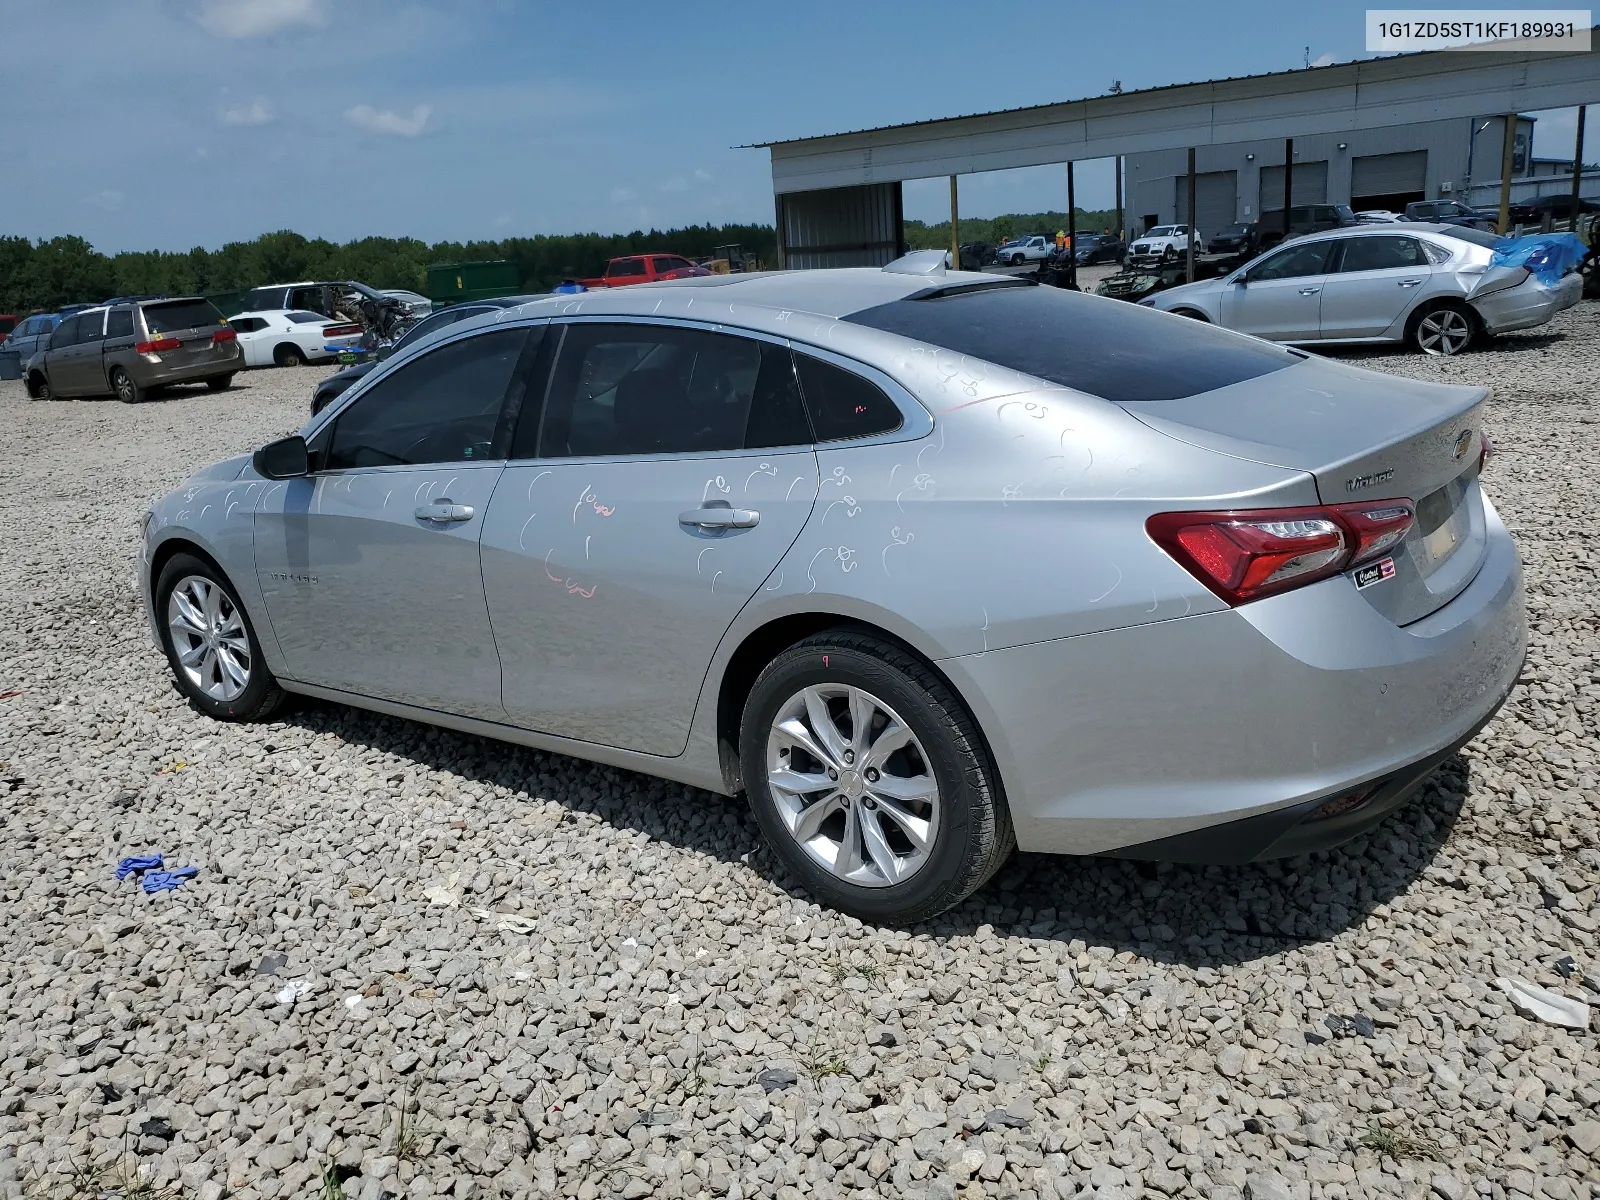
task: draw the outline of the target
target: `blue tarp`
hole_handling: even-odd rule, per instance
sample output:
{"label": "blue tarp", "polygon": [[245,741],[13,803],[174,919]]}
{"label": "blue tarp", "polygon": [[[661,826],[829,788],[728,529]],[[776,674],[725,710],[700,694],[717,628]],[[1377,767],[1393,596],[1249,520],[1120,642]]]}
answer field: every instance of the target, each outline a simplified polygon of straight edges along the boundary
{"label": "blue tarp", "polygon": [[1573,233],[1549,233],[1503,238],[1493,251],[1491,267],[1524,266],[1545,286],[1555,286],[1565,274],[1576,268],[1586,255],[1587,249],[1581,240]]}

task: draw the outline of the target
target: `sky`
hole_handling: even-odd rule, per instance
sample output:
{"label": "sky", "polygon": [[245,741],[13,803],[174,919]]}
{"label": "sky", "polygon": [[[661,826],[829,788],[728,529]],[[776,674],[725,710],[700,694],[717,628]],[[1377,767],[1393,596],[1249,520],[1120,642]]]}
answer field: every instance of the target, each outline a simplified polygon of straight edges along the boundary
{"label": "sky", "polygon": [[[0,187],[0,232],[39,238],[78,233],[103,251],[211,247],[285,228],[338,241],[374,234],[436,241],[773,220],[768,154],[741,144],[1099,95],[1118,82],[1127,90],[1364,57],[1364,4],[1327,0],[1315,6],[1236,1],[1223,7],[1150,0],[1134,8],[1027,0],[966,1],[810,0],[806,5],[702,0],[433,0],[0,0],[6,62],[0,77],[7,108]],[[1064,208],[1064,169],[1043,167],[963,178],[962,211],[973,217]],[[942,179],[906,183],[905,215],[933,222],[948,217],[948,184]],[[1113,187],[1109,161],[1077,168],[1079,206],[1110,207]],[[1569,154],[1575,122],[1570,111],[1540,115],[1536,152]],[[1589,123],[1588,157],[1600,157],[1600,111]]]}

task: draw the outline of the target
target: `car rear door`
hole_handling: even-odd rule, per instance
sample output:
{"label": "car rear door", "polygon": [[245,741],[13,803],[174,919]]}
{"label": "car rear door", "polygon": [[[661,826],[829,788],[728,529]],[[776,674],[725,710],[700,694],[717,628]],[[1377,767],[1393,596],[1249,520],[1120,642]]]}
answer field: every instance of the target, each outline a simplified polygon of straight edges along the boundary
{"label": "car rear door", "polygon": [[682,753],[711,656],[736,615],[767,580],[804,527],[818,491],[818,468],[789,350],[782,342],[671,322],[577,320],[558,329],[544,419],[526,410],[483,534],[483,581],[502,662],[504,707],[515,724],[563,737],[664,756]]}
{"label": "car rear door", "polygon": [[129,305],[120,305],[107,312],[100,367],[100,378],[107,390],[111,390],[110,373],[115,366],[129,367],[135,355],[136,336],[133,307]]}
{"label": "car rear door", "polygon": [[254,518],[256,563],[268,613],[291,679],[330,689],[488,720],[504,720],[500,697],[500,665],[485,603],[479,545],[486,511],[504,467],[502,415],[524,349],[543,329],[496,328],[444,344],[407,361],[368,388],[313,438],[314,474],[269,486]]}
{"label": "car rear door", "polygon": [[1430,289],[1433,267],[1416,237],[1384,233],[1342,238],[1336,243],[1340,251],[1323,284],[1320,324],[1322,340],[1338,340],[1384,336]]}
{"label": "car rear door", "polygon": [[1311,341],[1320,338],[1321,293],[1327,278],[1330,241],[1293,243],[1267,256],[1225,288],[1222,300],[1223,325],[1231,329],[1278,341]]}

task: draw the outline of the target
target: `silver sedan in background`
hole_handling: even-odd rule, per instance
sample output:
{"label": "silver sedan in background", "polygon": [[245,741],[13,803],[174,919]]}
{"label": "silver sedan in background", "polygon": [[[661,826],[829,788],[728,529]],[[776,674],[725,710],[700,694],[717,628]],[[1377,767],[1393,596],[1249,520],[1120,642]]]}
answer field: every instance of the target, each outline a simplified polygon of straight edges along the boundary
{"label": "silver sedan in background", "polygon": [[1582,298],[1582,277],[1571,272],[1551,287],[1523,267],[1490,266],[1498,235],[1456,225],[1407,223],[1398,225],[1359,225],[1295,239],[1221,278],[1175,287],[1139,302],[1145,306],[1185,315],[1272,340],[1294,344],[1379,342],[1404,343],[1431,355],[1454,355],[1478,338],[1538,326]]}
{"label": "silver sedan in background", "polygon": [[544,299],[450,326],[382,363],[292,437],[203,470],[146,514],[141,575],[154,635],[184,696],[218,720],[260,719],[295,692],[646,772],[727,794],[745,793],[783,866],[819,899],[865,919],[916,922],[960,901],[998,870],[1012,850],[1238,863],[1329,848],[1372,828],[1495,713],[1520,669],[1526,638],[1518,554],[1480,484],[1484,392],[1372,373],[1132,305],[992,275],[948,272],[935,250],[872,269],[716,276]]}

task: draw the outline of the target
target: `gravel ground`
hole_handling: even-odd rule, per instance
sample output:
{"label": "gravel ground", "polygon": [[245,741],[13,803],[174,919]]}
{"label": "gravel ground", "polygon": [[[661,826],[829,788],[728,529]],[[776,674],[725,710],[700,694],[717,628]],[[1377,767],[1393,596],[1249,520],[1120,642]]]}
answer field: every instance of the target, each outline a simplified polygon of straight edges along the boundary
{"label": "gravel ground", "polygon": [[[817,909],[780,874],[742,804],[639,776],[336,707],[302,703],[273,725],[212,724],[179,702],[148,639],[132,579],[137,517],[191,469],[285,433],[301,421],[316,370],[250,372],[226,395],[186,392],[131,408],[112,402],[29,404],[15,382],[0,391],[0,783],[5,825],[0,844],[0,1195],[299,1196],[401,1196],[1025,1197],[1198,1195],[1216,1199],[1600,1197],[1600,1056],[1595,1037],[1516,1014],[1492,980],[1513,975],[1600,1002],[1597,592],[1600,306],[1585,303],[1545,329],[1450,363],[1388,353],[1347,355],[1383,371],[1493,385],[1491,489],[1525,553],[1534,634],[1527,670],[1505,711],[1402,812],[1340,853],[1239,870],[1020,857],[958,911],[911,932],[875,928]],[[148,896],[111,874],[120,856],[156,851],[200,873],[178,891]]]}

